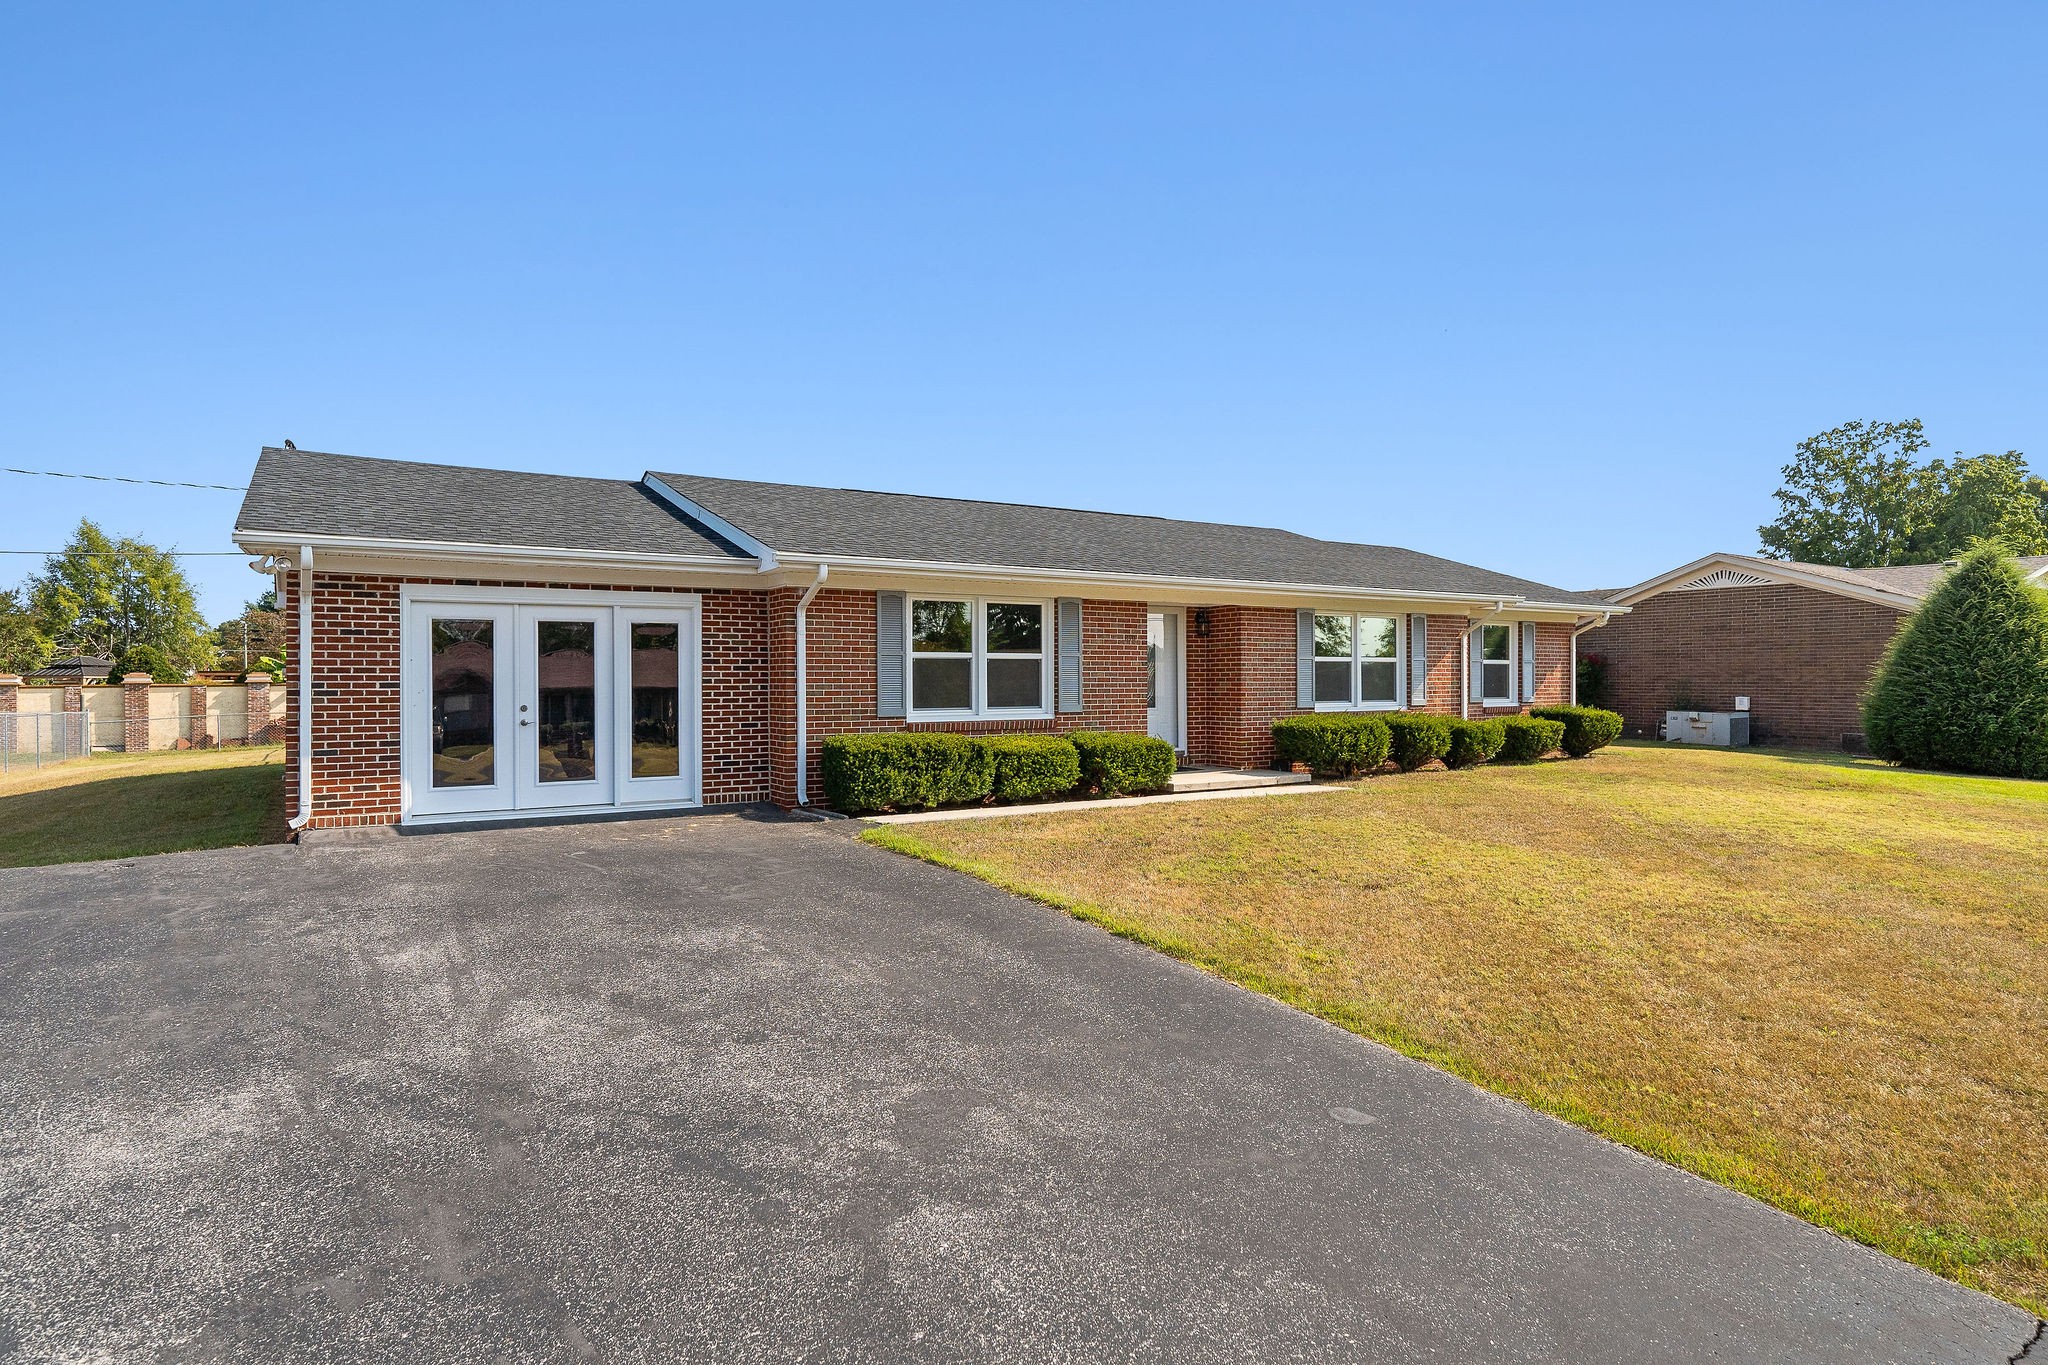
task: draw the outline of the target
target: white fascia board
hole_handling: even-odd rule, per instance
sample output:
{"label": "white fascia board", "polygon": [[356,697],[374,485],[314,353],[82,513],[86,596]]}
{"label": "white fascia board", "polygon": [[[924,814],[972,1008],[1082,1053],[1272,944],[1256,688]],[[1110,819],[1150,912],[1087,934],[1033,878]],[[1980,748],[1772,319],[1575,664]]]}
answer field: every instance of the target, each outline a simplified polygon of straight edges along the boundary
{"label": "white fascia board", "polygon": [[1807,587],[1902,610],[1911,610],[1919,605],[1920,599],[1912,595],[1870,584],[1855,583],[1805,571],[1789,562],[1719,551],[1645,581],[1617,595],[1616,601],[1622,605],[1632,604],[1660,594],[1675,585],[1717,567],[1726,567],[1761,575],[1779,584]]}
{"label": "white fascia board", "polygon": [[697,572],[754,574],[755,562],[724,555],[687,555],[556,547],[545,547],[291,533],[236,527],[232,536],[245,553],[296,554],[297,547],[307,545],[339,555],[418,560],[452,560],[576,566],[691,570]]}
{"label": "white fascia board", "polygon": [[666,484],[652,471],[643,472],[642,485],[672,507],[715,532],[754,557],[758,564],[757,572],[771,572],[777,567],[778,557],[773,548]]}
{"label": "white fascia board", "polygon": [[1532,613],[1552,612],[1575,617],[1594,611],[1626,612],[1626,607],[1545,601],[1480,593],[1452,593],[1347,585],[1309,584],[1124,573],[1113,574],[1038,567],[920,561],[836,555],[816,556],[784,551],[778,560],[791,584],[808,581],[812,566],[829,561],[837,582],[858,577],[866,587],[866,580],[941,580],[1043,584],[1136,600],[1175,597],[1194,605],[1222,604],[1230,597],[1253,596],[1277,598],[1304,605],[1316,602],[1377,602],[1441,608],[1462,614],[1474,609],[1497,610],[1503,603]]}

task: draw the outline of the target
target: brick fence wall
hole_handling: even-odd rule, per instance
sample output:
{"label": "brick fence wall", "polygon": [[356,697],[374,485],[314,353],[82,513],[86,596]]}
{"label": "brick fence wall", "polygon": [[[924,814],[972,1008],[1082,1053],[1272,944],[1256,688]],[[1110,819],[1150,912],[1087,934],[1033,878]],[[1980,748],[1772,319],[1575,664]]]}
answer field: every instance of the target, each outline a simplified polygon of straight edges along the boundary
{"label": "brick fence wall", "polygon": [[1841,747],[1846,735],[1861,734],[1860,699],[1904,615],[1895,609],[1801,586],[1770,585],[1666,592],[1637,603],[1629,614],[1580,637],[1579,652],[1606,657],[1610,704],[1623,715],[1629,735],[1656,736],[1665,711],[1682,698],[1701,709],[1728,710],[1738,694],[1750,698],[1754,742],[1816,747]]}

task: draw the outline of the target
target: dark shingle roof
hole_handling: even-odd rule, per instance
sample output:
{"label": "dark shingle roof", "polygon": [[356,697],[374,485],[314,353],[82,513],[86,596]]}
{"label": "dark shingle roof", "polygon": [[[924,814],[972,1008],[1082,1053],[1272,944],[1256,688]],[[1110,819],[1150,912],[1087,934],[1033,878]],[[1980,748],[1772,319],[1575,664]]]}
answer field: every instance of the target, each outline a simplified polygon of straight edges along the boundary
{"label": "dark shingle roof", "polygon": [[526,473],[264,448],[236,523],[238,539],[311,535],[528,548],[744,558],[744,553],[673,508],[647,486],[656,481],[780,553],[1196,580],[1206,579],[1377,592],[1503,597],[1567,605],[1601,605],[1597,598],[1401,548],[1325,541],[1275,529],[983,501],[662,474],[631,481]]}
{"label": "dark shingle roof", "polygon": [[1277,529],[1172,520],[1156,517],[926,496],[653,473],[647,475],[781,553],[1410,592],[1502,596],[1557,603],[1592,604],[1598,599],[1403,548],[1324,541]]}
{"label": "dark shingle roof", "polygon": [[265,448],[261,453],[236,523],[237,532],[272,532],[555,549],[615,551],[660,555],[732,556],[733,550],[677,515],[636,481],[537,474]]}

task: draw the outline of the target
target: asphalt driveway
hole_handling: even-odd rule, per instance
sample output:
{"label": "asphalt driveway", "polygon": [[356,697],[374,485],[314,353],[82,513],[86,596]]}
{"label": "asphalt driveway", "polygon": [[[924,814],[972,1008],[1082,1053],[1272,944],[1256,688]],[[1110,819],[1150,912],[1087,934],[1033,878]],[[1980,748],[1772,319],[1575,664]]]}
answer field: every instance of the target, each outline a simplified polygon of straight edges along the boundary
{"label": "asphalt driveway", "polygon": [[705,817],[592,826],[356,839],[0,874],[0,1358],[83,1360],[1716,1360],[2007,1361],[2035,1331],[2028,1316],[1630,1153],[1048,910],[854,842],[842,827]]}

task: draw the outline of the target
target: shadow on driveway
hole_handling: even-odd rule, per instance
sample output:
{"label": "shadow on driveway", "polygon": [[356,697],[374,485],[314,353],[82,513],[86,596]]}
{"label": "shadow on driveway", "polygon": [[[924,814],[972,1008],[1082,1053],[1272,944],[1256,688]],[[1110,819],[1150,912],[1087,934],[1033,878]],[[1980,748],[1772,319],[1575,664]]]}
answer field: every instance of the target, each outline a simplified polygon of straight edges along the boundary
{"label": "shadow on driveway", "polygon": [[2022,1314],[983,884],[854,843],[847,828],[707,817],[246,849],[0,875],[0,1357],[140,1359],[1295,1360],[2007,1360],[2035,1328]]}

